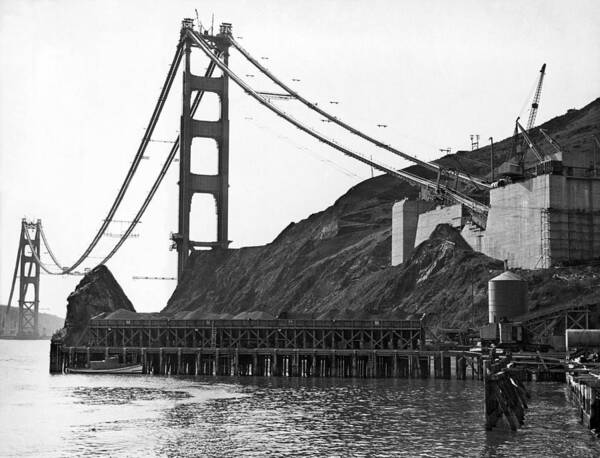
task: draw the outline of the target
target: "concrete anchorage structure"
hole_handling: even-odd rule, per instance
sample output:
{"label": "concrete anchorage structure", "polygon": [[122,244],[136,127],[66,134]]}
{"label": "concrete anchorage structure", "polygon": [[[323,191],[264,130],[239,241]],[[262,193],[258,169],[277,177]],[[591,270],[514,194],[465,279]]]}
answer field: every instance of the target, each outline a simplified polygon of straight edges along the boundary
{"label": "concrete anchorage structure", "polygon": [[586,154],[555,153],[541,164],[528,163],[526,169],[530,172],[535,169],[534,176],[515,180],[506,184],[499,182],[500,186],[490,190],[490,208],[485,231],[470,222],[466,210],[460,205],[431,209],[432,204],[422,201],[401,201],[394,204],[392,223],[392,265],[397,265],[407,260],[414,248],[428,237],[438,224],[447,223],[460,230],[462,235],[472,248],[494,258],[508,261],[509,266],[532,269],[549,267],[557,264],[584,261],[600,257],[600,176],[591,152]]}

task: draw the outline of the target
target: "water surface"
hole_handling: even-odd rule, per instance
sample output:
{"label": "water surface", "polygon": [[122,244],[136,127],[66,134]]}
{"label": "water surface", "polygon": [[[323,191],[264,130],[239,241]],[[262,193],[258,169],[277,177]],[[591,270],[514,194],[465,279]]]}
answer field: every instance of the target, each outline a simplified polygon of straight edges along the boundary
{"label": "water surface", "polygon": [[600,457],[600,440],[578,423],[577,412],[567,400],[565,385],[556,383],[531,384],[532,398],[523,429],[515,433],[505,427],[488,432],[483,429],[483,385],[477,381],[383,379],[371,380],[319,379],[180,377],[88,375],[48,375],[49,341],[0,341],[0,456],[68,457],[73,456],[367,456],[542,456]]}

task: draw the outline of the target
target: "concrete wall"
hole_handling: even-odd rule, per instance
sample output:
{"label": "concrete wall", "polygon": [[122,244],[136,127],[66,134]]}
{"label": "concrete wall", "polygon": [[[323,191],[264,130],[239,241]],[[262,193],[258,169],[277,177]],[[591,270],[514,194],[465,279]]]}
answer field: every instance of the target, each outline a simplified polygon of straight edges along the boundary
{"label": "concrete wall", "polygon": [[551,176],[549,221],[550,231],[550,255],[553,262],[584,260],[600,257],[600,179],[557,176]]}
{"label": "concrete wall", "polygon": [[439,207],[419,215],[417,231],[414,243],[415,247],[424,241],[428,239],[430,235],[437,226],[439,224],[448,224],[459,229],[463,224],[463,209],[462,205],[459,204],[446,207]]}
{"label": "concrete wall", "polygon": [[392,208],[392,249],[391,264],[394,266],[401,264],[409,258],[415,246],[415,238],[417,230],[419,215],[424,212],[434,207],[434,203],[421,200],[412,201],[405,199],[395,203]]}
{"label": "concrete wall", "polygon": [[[508,259],[509,267],[538,268],[544,267],[548,264],[547,253],[547,219],[544,211],[549,205],[549,181],[550,175],[543,175],[527,180],[490,190],[490,207],[483,244],[482,251],[489,256],[503,260]],[[542,235],[546,236],[545,240]]]}
{"label": "concrete wall", "polygon": [[[508,260],[509,267],[518,267],[531,269],[544,268],[563,262],[570,262],[600,258],[600,178],[588,178],[560,175],[541,175],[536,177],[490,190],[490,208],[486,230],[482,231],[470,224],[464,225],[461,234],[474,250],[482,252],[491,257],[502,260]],[[408,259],[415,247],[428,238],[438,224],[446,223],[458,228],[463,225],[463,209],[461,205],[433,208],[433,202],[404,200],[395,204],[393,208],[392,231],[392,265],[397,265]]]}
{"label": "concrete wall", "polygon": [[600,257],[600,179],[570,177],[559,175],[542,175],[528,180],[491,190],[490,195],[491,208],[488,218],[486,231],[482,239],[482,252],[497,259],[508,259],[510,267],[537,268],[549,267],[561,262],[585,260]]}
{"label": "concrete wall", "polygon": [[464,227],[461,232],[461,235],[464,239],[471,247],[474,251],[483,252],[483,239],[485,235],[485,231],[480,229],[479,227],[471,223],[466,223]]}

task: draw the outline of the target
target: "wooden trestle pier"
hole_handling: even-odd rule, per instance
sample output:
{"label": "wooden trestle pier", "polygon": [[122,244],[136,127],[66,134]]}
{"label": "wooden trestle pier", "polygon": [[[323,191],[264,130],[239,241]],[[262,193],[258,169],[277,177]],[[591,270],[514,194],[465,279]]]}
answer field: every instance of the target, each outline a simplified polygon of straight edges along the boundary
{"label": "wooden trestle pier", "polygon": [[51,372],[59,373],[68,368],[83,368],[92,361],[119,355],[121,363],[141,363],[146,374],[168,374],[242,376],[345,377],[465,378],[482,379],[484,374],[481,354],[464,351],[439,351],[423,350],[425,334],[421,321],[271,320],[178,320],[162,319],[140,320],[118,320],[92,319],[86,331],[76,346],[66,346],[59,342],[53,342],[51,348]]}

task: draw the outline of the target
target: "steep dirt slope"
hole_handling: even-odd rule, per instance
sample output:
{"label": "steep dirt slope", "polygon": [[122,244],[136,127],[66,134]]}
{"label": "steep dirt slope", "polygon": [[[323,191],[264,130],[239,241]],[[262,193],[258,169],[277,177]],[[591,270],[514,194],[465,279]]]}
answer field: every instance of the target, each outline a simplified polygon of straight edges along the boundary
{"label": "steep dirt slope", "polygon": [[[180,284],[167,304],[165,312],[193,311],[236,314],[245,311],[265,311],[276,316],[283,313],[317,317],[420,317],[424,312],[431,324],[452,327],[485,320],[487,281],[501,271],[501,263],[469,249],[458,235],[448,228],[440,228],[434,236],[418,248],[411,259],[402,266],[390,267],[391,235],[391,206],[395,201],[418,195],[418,189],[394,178],[381,176],[366,181],[351,189],[331,207],[287,228],[269,245],[222,251],[201,251],[193,254]],[[523,273],[532,284],[530,308],[552,305],[562,301],[583,300],[593,295],[597,283],[595,267],[589,274],[574,267],[575,276],[555,291],[553,276],[558,270],[530,272]],[[565,148],[594,149],[590,133],[600,136],[600,98],[580,110],[571,111],[542,125],[552,135],[558,135]],[[459,161],[469,172],[484,175],[490,171],[485,166],[463,159],[468,155],[482,161],[489,161],[489,148],[483,148],[474,152],[457,154]],[[496,143],[496,157],[504,157],[504,152],[510,148],[511,139]],[[449,166],[458,164],[451,156],[439,160]],[[410,167],[410,172],[424,174],[420,167]]]}
{"label": "steep dirt slope", "polygon": [[264,310],[276,315],[284,311],[319,315],[329,313],[335,308],[342,310],[360,310],[364,301],[353,304],[341,303],[341,294],[353,283],[359,281],[371,273],[386,269],[389,264],[391,245],[391,206],[398,196],[417,196],[418,189],[391,177],[381,176],[359,184],[328,209],[296,224],[291,224],[271,243],[265,246],[223,251],[202,251],[194,254],[181,282],[169,302],[166,311],[193,310],[199,308],[205,311],[236,314],[246,310]]}

